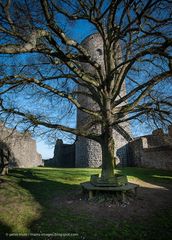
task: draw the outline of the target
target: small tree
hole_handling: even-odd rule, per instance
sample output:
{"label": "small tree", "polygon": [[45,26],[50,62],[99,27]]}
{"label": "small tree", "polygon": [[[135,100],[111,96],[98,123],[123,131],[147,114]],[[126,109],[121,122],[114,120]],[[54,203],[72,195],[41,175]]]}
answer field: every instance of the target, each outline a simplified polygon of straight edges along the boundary
{"label": "small tree", "polygon": [[[147,0],[143,1],[133,0],[98,0],[92,1],[88,0],[62,1],[44,0],[36,1],[32,0],[18,1],[5,0],[0,2],[0,54],[4,57],[9,55],[18,62],[14,63],[15,71],[2,68],[2,74],[0,78],[1,96],[1,111],[7,115],[19,115],[18,122],[30,123],[35,126],[42,126],[52,129],[59,130],[92,139],[100,143],[102,150],[102,177],[106,179],[114,175],[114,140],[112,136],[113,128],[129,140],[129,134],[121,127],[121,123],[135,119],[139,119],[145,116],[150,119],[167,123],[171,122],[171,97],[169,89],[172,73],[172,57],[171,53],[172,47],[172,11],[171,1],[165,0]],[[81,24],[85,30],[91,29],[89,33],[98,32],[103,42],[103,52],[104,70],[98,61],[93,60],[88,51],[80,44],[79,39],[73,33],[75,29],[82,35]],[[72,106],[89,115],[88,122],[77,128],[64,124],[59,116],[71,111]],[[94,101],[99,108],[95,110],[84,106],[78,99],[78,95],[85,95]],[[63,99],[63,110],[56,114],[49,110],[50,99],[53,106],[58,109],[59,99]],[[23,105],[21,101],[26,101],[26,93],[33,99],[38,96],[36,104],[34,108],[28,104]],[[89,65],[95,70],[89,73],[82,67],[84,63]],[[126,94],[121,97],[120,92],[125,81],[127,88]],[[84,92],[76,90],[76,85],[80,85],[89,91]],[[102,130],[98,133],[92,130],[97,124]],[[16,92],[16,97],[20,96],[19,101],[11,98]],[[119,60],[119,46],[123,55]],[[15,56],[17,55],[25,57],[23,61]],[[9,59],[6,64],[9,65]],[[46,107],[44,111],[40,110]]]}
{"label": "small tree", "polygon": [[6,143],[2,142],[0,142],[0,175],[6,175],[8,174],[9,162],[11,159],[11,153],[9,148]]}

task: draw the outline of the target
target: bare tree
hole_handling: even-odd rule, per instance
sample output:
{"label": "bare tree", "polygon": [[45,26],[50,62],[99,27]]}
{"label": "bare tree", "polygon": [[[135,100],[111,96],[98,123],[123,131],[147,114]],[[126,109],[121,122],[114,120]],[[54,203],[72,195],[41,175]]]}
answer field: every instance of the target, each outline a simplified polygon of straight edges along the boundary
{"label": "bare tree", "polygon": [[[108,179],[114,175],[114,140],[112,136],[113,127],[126,138],[130,139],[129,134],[121,127],[121,123],[135,119],[139,119],[143,116],[167,123],[171,122],[171,94],[169,90],[172,73],[172,2],[168,0],[92,0],[65,0],[61,1],[47,0],[29,0],[22,1],[0,0],[0,54],[4,57],[9,55],[12,59],[16,59],[16,55],[24,56],[27,61],[14,62],[15,71],[5,69],[0,79],[1,103],[1,111],[8,116],[14,115],[19,116],[18,121],[26,123],[30,122],[33,126],[43,126],[50,129],[59,130],[92,139],[100,143],[102,150],[102,178]],[[101,36],[103,43],[103,54],[104,68],[96,61],[90,55],[80,42],[72,38],[72,29],[78,28],[78,23],[82,23],[85,27],[90,27]],[[89,121],[78,128],[63,124],[58,115],[71,111],[74,107],[90,116]],[[84,106],[78,100],[78,95],[85,95],[97,104],[98,108],[94,110]],[[59,99],[63,99],[65,108],[58,114],[48,111],[49,98],[55,110],[58,104]],[[29,99],[36,101],[35,96],[40,96],[37,100],[37,112],[28,104],[24,106],[21,102],[26,100],[26,91],[29,95]],[[128,88],[125,95],[121,97],[120,92],[125,81]],[[82,67],[83,63],[89,64],[94,70],[89,73]],[[16,97],[20,95],[20,102],[11,100],[10,93],[16,93]],[[75,90],[77,85],[81,85],[89,91],[84,92]],[[92,131],[93,127],[98,125],[102,126],[99,133]],[[119,48],[121,49],[122,55],[119,60]],[[41,112],[41,111],[47,103],[47,109]],[[9,60],[5,63],[9,66]],[[39,98],[43,100],[40,104]]]}
{"label": "bare tree", "polygon": [[8,173],[9,162],[12,158],[11,157],[11,152],[9,148],[6,143],[0,142],[0,175],[7,175]]}

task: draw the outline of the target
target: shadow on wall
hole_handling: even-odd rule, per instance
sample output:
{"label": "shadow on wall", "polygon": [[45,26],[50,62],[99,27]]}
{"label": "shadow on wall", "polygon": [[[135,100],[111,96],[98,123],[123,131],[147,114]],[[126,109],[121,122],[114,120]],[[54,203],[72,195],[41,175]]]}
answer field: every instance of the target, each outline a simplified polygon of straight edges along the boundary
{"label": "shadow on wall", "polygon": [[16,162],[14,156],[14,155],[9,146],[4,142],[0,141],[0,175],[7,175],[8,173],[9,166],[12,167],[18,167],[16,166]]}
{"label": "shadow on wall", "polygon": [[125,145],[119,148],[116,152],[117,159],[117,163],[116,166],[119,167],[125,167],[129,166],[129,153],[128,144]]}

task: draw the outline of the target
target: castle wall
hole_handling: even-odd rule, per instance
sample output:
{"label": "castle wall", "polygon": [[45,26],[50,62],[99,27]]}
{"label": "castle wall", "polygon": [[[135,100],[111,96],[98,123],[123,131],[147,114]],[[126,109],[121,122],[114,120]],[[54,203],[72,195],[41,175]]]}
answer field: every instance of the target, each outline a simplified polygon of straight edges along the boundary
{"label": "castle wall", "polygon": [[[118,144],[119,142],[117,153],[118,157],[121,158],[125,156],[128,160],[122,159],[123,166],[132,166],[148,168],[152,168],[168,170],[172,170],[172,124],[169,128],[168,134],[164,134],[162,130],[160,129],[153,131],[152,135],[150,135],[139,137],[129,143],[125,143],[122,138],[115,139]],[[55,167],[75,167],[75,151],[76,149],[75,144],[63,144],[62,140],[58,140],[55,147],[54,154],[54,158],[49,160],[44,161],[46,166]],[[99,161],[101,158],[101,151],[95,152],[95,146],[96,142],[93,141],[89,142],[89,139],[79,139],[84,140],[80,146],[79,152],[80,156],[79,155],[79,159],[83,160],[80,163],[80,167],[90,167],[90,165],[93,167],[97,167],[101,166],[101,162]],[[95,159],[99,159],[96,163]],[[121,162],[116,163],[121,165]],[[88,142],[88,146],[86,145]],[[93,146],[90,144],[94,144]]]}
{"label": "castle wall", "polygon": [[46,160],[44,161],[44,165],[47,166],[51,167],[55,167],[70,168],[75,167],[75,144],[63,144],[63,141],[59,139],[58,139],[56,143],[54,151],[54,155],[52,159]]}
{"label": "castle wall", "polygon": [[78,167],[100,167],[102,163],[102,157],[101,148],[99,143],[92,140],[80,137],[79,136],[77,143],[76,141],[75,149],[76,153],[75,166]]}
{"label": "castle wall", "polygon": [[153,131],[152,135],[146,135],[148,136],[141,137],[129,143],[130,166],[135,166],[139,167],[152,168],[168,170],[172,170],[172,125],[171,127],[170,125],[168,134],[164,134],[162,130],[163,129],[158,129],[154,131]]}
{"label": "castle wall", "polygon": [[5,127],[1,124],[0,129],[0,138],[1,146],[3,147],[4,143],[7,146],[10,152],[10,156],[9,167],[14,168],[12,167],[23,168],[28,168],[43,165],[42,159],[40,154],[37,153],[36,146],[36,141],[32,139],[30,135],[29,134],[23,135],[16,131],[14,131]]}

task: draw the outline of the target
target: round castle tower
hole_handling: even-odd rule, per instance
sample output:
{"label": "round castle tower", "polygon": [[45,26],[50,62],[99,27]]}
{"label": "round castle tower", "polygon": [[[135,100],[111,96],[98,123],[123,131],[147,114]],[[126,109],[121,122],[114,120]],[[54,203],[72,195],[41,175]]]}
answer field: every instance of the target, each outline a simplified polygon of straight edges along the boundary
{"label": "round castle tower", "polygon": [[[92,140],[81,137],[78,137],[75,146],[75,167],[100,167],[102,163],[102,154],[100,144]],[[91,56],[93,60],[96,60],[102,67],[104,70],[103,57],[103,42],[101,37],[98,32],[87,37],[82,43],[82,44],[87,50]],[[114,136],[115,143],[117,154],[116,153],[117,160],[117,164],[123,165],[123,166],[127,165],[127,141],[118,133],[114,130],[113,134]],[[94,101],[88,97],[79,94],[78,99],[82,105],[91,109],[97,109],[98,107]],[[89,116],[81,111],[77,109],[77,126],[79,127],[83,125],[84,123],[88,121]],[[95,70],[87,63],[82,63],[83,69],[89,72],[93,72]],[[130,130],[129,123],[121,125],[128,133]],[[125,95],[126,91],[125,83],[123,84],[120,96]],[[83,87],[79,85],[79,91],[88,91]],[[95,131],[99,131],[99,125],[92,130]],[[121,54],[120,47],[118,52],[120,60]]]}

